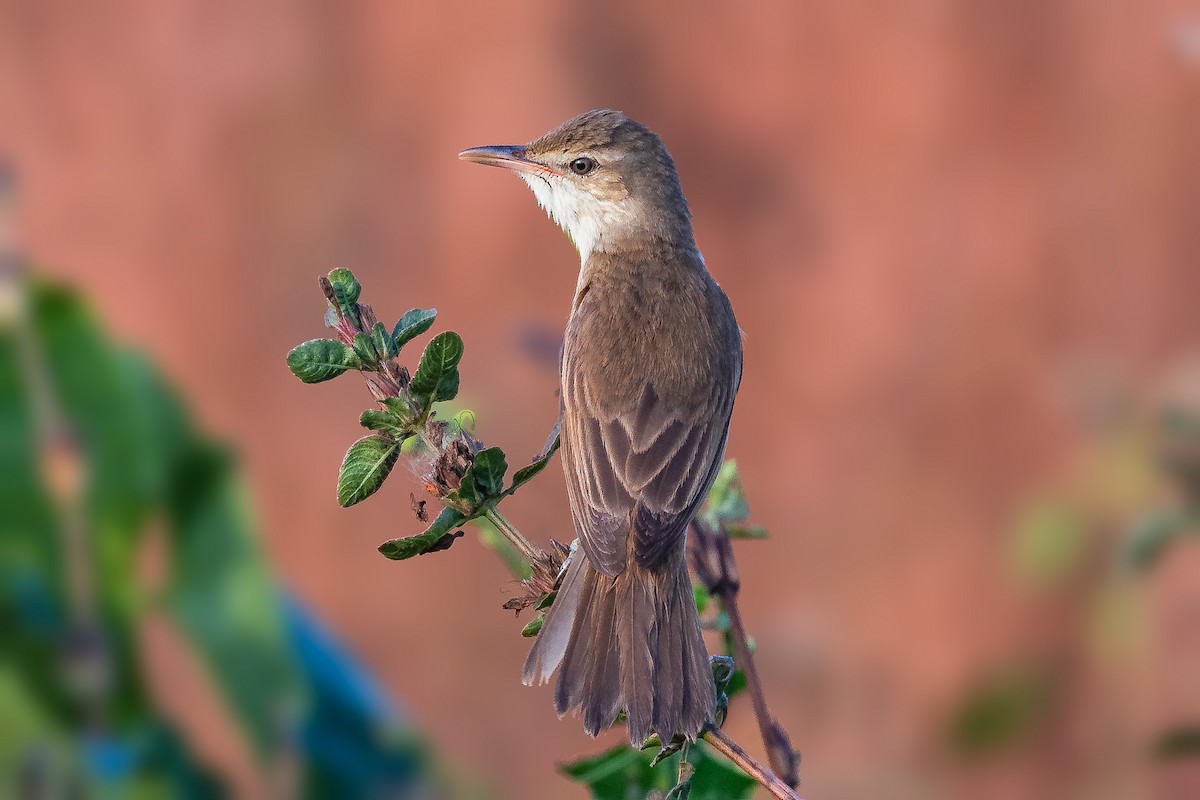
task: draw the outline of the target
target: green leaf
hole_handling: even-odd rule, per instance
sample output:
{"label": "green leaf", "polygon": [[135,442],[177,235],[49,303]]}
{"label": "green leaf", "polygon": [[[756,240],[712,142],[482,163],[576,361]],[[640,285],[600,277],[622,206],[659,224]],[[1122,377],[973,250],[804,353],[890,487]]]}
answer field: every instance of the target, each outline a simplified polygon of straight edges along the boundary
{"label": "green leaf", "polygon": [[445,507],[436,519],[425,532],[414,536],[390,540],[380,545],[378,551],[391,560],[403,560],[427,553],[446,549],[459,537],[464,534],[461,530],[450,532],[466,521],[466,516],[453,509]]}
{"label": "green leaf", "polygon": [[357,302],[361,293],[361,286],[351,271],[347,269],[341,268],[330,271],[328,278],[339,303],[347,313]]}
{"label": "green leaf", "polygon": [[369,409],[362,412],[360,416],[360,425],[370,430],[390,432],[396,430],[400,427],[399,422],[392,414],[387,412],[373,409]]}
{"label": "green leaf", "polygon": [[375,350],[381,359],[393,358],[398,354],[398,350],[393,339],[382,322],[376,322],[371,331],[372,342]]}
{"label": "green leaf", "polygon": [[353,347],[354,352],[358,357],[364,367],[373,368],[378,361],[378,357],[375,351],[374,345],[370,337],[363,333],[357,333],[354,338]]}
{"label": "green leaf", "polygon": [[393,331],[392,336],[396,343],[397,348],[401,348],[417,336],[425,332],[432,326],[437,314],[436,309],[424,309],[416,308],[405,313],[397,323]]}
{"label": "green leaf", "polygon": [[524,637],[533,637],[538,634],[544,622],[544,616],[539,615],[533,619],[522,629],[521,634]]}
{"label": "green leaf", "polygon": [[476,511],[483,502],[485,498],[480,492],[476,484],[471,478],[468,467],[468,471],[464,476],[459,488],[448,495],[450,499],[460,501],[464,507],[472,512]]}
{"label": "green leaf", "polygon": [[388,412],[394,416],[401,422],[406,424],[413,422],[413,412],[407,400],[402,397],[396,397],[388,396],[382,401]]}
{"label": "green leaf", "polygon": [[377,433],[359,439],[347,451],[340,469],[337,491],[338,501],[341,506],[347,507],[362,501],[379,489],[395,464],[400,452],[400,443],[391,438]]}
{"label": "green leaf", "polygon": [[463,341],[457,333],[448,331],[437,335],[427,346],[422,356],[409,388],[412,395],[422,399],[426,404],[453,399],[457,394],[459,383],[459,374],[457,368],[464,351]]}
{"label": "green leaf", "polygon": [[544,469],[560,446],[560,437],[555,437],[552,444],[544,454],[530,464],[516,471],[513,476],[511,486],[502,494],[509,497],[521,486],[528,482]]}
{"label": "green leaf", "polygon": [[305,383],[319,383],[336,377],[349,369],[357,369],[361,364],[353,350],[341,342],[328,339],[315,339],[303,343],[294,348],[287,356],[287,363],[292,373]]}
{"label": "green leaf", "polygon": [[[656,789],[665,794],[676,786],[679,773],[680,756],[677,752],[654,767],[649,766],[655,754],[636,750],[626,745],[620,745],[598,756],[581,759],[558,768],[574,781],[587,785],[593,797],[602,800],[624,800],[631,797],[643,798]],[[756,782],[723,757],[715,754],[705,744],[697,744],[690,749],[688,760],[696,770],[691,779],[691,793],[688,800],[742,800],[751,796]]]}
{"label": "green leaf", "polygon": [[492,497],[500,494],[503,489],[504,478],[507,468],[505,454],[500,447],[492,447],[481,451],[475,455],[471,466],[464,477],[465,482],[468,477],[473,478],[484,497]]}

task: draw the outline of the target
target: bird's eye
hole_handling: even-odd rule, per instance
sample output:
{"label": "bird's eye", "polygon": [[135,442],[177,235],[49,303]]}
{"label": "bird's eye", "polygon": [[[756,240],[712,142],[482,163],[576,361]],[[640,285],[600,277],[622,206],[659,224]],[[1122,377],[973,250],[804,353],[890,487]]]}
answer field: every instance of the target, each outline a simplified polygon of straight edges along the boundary
{"label": "bird's eye", "polygon": [[570,162],[569,167],[572,172],[577,175],[586,175],[593,171],[597,166],[597,162],[593,159],[586,157],[580,157]]}

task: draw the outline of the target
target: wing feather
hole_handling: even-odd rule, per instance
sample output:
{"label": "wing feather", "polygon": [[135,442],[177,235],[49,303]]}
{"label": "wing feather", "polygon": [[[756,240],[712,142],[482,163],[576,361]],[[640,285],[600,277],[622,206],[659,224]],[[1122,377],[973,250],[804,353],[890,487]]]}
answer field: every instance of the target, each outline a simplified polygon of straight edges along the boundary
{"label": "wing feather", "polygon": [[574,521],[585,551],[597,570],[611,577],[625,569],[631,528],[634,534],[634,554],[642,567],[655,567],[677,544],[711,484],[723,453],[736,385],[719,388],[695,407],[672,407],[661,399],[651,384],[647,384],[636,403],[616,414],[592,406],[586,380],[567,358],[564,363],[563,455]]}

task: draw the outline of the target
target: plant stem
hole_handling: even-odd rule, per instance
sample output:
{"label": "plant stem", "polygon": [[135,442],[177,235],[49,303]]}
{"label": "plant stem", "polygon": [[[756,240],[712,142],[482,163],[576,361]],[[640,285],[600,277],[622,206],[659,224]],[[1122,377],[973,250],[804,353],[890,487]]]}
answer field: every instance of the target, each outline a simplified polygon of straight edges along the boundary
{"label": "plant stem", "polygon": [[740,582],[730,536],[723,523],[693,519],[688,543],[690,564],[697,578],[711,594],[719,600],[729,619],[730,627],[729,635],[735,663],[744,672],[762,737],[772,769],[790,786],[797,786],[800,756],[794,749],[784,729],[771,715],[767,705],[738,605]]}
{"label": "plant stem", "polygon": [[798,783],[798,759],[785,732],[770,713],[747,636],[737,599],[737,589],[727,585],[718,595],[729,619],[733,644],[735,664],[740,666],[746,678],[747,690],[750,694],[755,714],[771,766],[789,785],[794,786]]}
{"label": "plant stem", "polygon": [[717,727],[710,725],[704,730],[703,739],[728,758],[777,798],[781,800],[803,800],[799,794],[767,767],[756,760]]}
{"label": "plant stem", "polygon": [[520,552],[532,563],[535,563],[537,558],[540,554],[540,550],[534,547],[516,528],[512,523],[497,510],[493,507],[487,510],[483,516]]}

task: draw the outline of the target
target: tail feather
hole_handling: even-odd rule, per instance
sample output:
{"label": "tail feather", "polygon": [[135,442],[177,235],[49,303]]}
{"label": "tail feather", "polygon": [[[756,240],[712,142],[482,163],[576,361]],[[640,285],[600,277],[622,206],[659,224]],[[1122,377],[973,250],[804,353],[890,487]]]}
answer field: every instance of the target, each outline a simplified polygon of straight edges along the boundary
{"label": "tail feather", "polygon": [[680,625],[674,623],[679,614],[679,609],[668,607],[665,612],[665,624],[660,624],[658,632],[658,651],[660,659],[657,665],[658,669],[679,676],[679,680],[660,682],[660,694],[655,698],[654,713],[654,726],[656,730],[670,727],[677,720],[682,719],[684,702],[686,696],[684,636]]}
{"label": "tail feather", "polygon": [[585,558],[579,553],[572,561],[561,583],[554,601],[524,665],[522,681],[526,686],[548,682],[555,669],[559,666],[568,648],[582,589]]}
{"label": "tail feather", "polygon": [[577,706],[581,709],[585,732],[594,736],[613,723],[619,711],[621,695],[620,672],[620,660],[617,650],[618,638],[615,588],[610,580],[600,577],[597,581],[597,590],[593,595],[593,604],[590,610],[591,637],[586,644],[586,651],[592,657],[582,660],[584,679],[581,694],[569,698],[569,707]]}
{"label": "tail feather", "polygon": [[658,625],[654,586],[651,580],[645,580],[638,567],[631,565],[617,579],[620,596],[619,611],[623,616],[617,627],[621,665],[620,688],[627,716],[627,724],[630,741],[640,744],[651,734],[653,721],[654,699],[657,689],[655,657],[658,649],[656,631]]}
{"label": "tail feather", "polygon": [[561,663],[554,701],[559,715],[576,708],[582,713],[585,731],[594,736],[612,723],[621,708],[627,712],[629,740],[638,746],[655,730],[666,740],[679,733],[695,739],[714,712],[715,694],[706,650],[682,553],[653,571],[631,564],[614,579],[600,574],[579,551],[573,561],[525,665],[524,683],[544,682]]}

